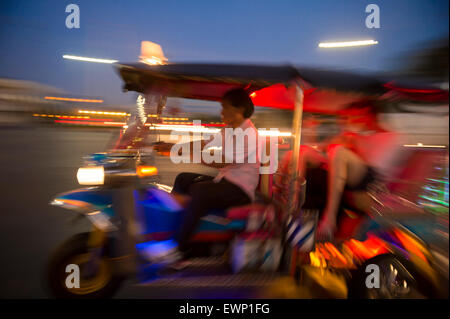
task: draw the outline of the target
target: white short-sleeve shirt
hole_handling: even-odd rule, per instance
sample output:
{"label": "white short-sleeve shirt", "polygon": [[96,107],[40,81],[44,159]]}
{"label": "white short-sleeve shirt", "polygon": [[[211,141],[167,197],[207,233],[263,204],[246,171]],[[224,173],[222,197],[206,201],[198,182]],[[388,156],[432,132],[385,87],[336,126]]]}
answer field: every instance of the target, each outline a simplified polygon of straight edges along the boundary
{"label": "white short-sleeve shirt", "polygon": [[[242,189],[247,194],[251,200],[254,200],[255,192],[259,182],[259,176],[260,160],[259,156],[260,142],[258,138],[258,132],[250,119],[246,119],[237,129],[229,128],[224,128],[213,137],[213,140],[221,141],[221,145],[214,145],[222,147],[222,153],[230,164],[220,169],[218,175],[214,178],[214,182],[218,182],[223,178],[236,185]],[[215,146],[210,143],[209,146]]]}

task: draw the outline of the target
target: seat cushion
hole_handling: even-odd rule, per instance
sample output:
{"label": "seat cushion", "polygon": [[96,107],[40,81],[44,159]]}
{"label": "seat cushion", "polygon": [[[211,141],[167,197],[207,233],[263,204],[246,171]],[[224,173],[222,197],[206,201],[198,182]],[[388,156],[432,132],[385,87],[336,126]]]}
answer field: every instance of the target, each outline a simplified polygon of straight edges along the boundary
{"label": "seat cushion", "polygon": [[261,214],[263,214],[266,208],[266,206],[261,204],[255,203],[254,203],[242,206],[233,207],[227,210],[227,218],[232,219],[237,219],[241,220],[243,219],[247,219],[250,213],[251,212],[255,212]]}

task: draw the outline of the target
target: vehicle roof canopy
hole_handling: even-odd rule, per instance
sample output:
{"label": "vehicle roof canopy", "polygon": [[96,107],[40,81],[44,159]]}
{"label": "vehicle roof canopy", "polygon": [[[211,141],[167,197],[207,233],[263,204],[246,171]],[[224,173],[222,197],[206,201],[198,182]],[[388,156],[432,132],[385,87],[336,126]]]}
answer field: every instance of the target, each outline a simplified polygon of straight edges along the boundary
{"label": "vehicle roof canopy", "polygon": [[341,71],[334,71],[286,65],[228,64],[214,64],[180,63],[161,65],[149,65],[142,63],[135,63],[125,64],[117,63],[116,67],[124,82],[124,89],[144,93],[151,91],[172,97],[216,101],[220,101],[225,92],[233,88],[242,87],[253,93],[250,95],[255,105],[285,109],[293,109],[295,97],[295,88],[292,84],[296,79],[300,82],[304,91],[304,110],[308,112],[335,113],[343,109],[350,103],[363,99],[376,98],[390,91],[399,91],[408,98],[412,97],[427,100],[439,99],[448,102],[448,91],[423,86],[403,86],[393,82],[388,83],[377,77]]}

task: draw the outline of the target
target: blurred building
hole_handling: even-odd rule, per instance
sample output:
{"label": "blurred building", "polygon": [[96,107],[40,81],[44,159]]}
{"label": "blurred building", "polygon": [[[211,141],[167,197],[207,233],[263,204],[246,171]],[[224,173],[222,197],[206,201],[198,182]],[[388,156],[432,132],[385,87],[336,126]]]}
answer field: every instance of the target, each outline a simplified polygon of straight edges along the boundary
{"label": "blurred building", "polygon": [[0,78],[0,112],[31,112],[43,110],[49,110],[60,104],[49,100],[45,100],[44,97],[48,95],[63,95],[64,91],[58,89],[53,87],[29,81]]}
{"label": "blurred building", "polygon": [[28,123],[33,120],[34,115],[40,115],[40,117],[50,116],[55,117],[56,115],[63,116],[75,116],[80,115],[80,110],[113,110],[114,112],[127,113],[130,107],[105,105],[101,98],[95,97],[77,96],[54,87],[31,81],[19,80],[4,78],[0,78],[0,124]]}

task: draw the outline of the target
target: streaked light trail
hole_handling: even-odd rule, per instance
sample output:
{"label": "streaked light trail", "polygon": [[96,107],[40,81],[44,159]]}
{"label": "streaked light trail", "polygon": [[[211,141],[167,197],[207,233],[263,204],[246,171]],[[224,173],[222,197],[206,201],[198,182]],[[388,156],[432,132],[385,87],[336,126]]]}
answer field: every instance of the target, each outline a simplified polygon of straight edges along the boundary
{"label": "streaked light trail", "polygon": [[95,103],[103,103],[103,100],[87,99],[68,98],[60,97],[55,97],[45,96],[44,98],[48,100],[54,100],[65,101],[78,102]]}
{"label": "streaked light trail", "polygon": [[406,144],[402,146],[406,147],[421,148],[446,148],[446,146],[444,145],[425,145],[421,143],[416,143],[418,144]]}
{"label": "streaked light trail", "polygon": [[98,111],[82,110],[78,110],[79,113],[90,114],[96,114],[109,115],[122,116],[126,116],[131,114],[124,112],[120,112],[102,111]]}
{"label": "streaked light trail", "polygon": [[322,48],[336,48],[347,47],[362,46],[373,45],[378,44],[378,41],[372,40],[360,40],[356,41],[336,42],[320,42],[318,46]]}
{"label": "streaked light trail", "polygon": [[103,63],[109,63],[109,64],[118,62],[118,60],[104,59],[94,58],[84,57],[69,55],[63,55],[64,60],[65,59],[69,59],[82,61],[86,62]]}

